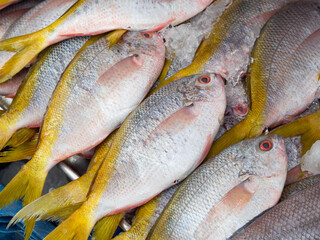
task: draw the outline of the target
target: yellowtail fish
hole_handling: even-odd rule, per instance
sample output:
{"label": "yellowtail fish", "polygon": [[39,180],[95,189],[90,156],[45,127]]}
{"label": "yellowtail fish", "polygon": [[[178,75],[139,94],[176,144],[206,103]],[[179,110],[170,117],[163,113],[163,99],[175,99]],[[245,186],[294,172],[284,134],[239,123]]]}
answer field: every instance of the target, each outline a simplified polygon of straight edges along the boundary
{"label": "yellowtail fish", "polygon": [[147,239],[179,239],[190,240],[213,239],[227,239],[238,229],[265,210],[275,205],[279,199],[285,182],[287,167],[287,156],[283,138],[279,136],[275,135],[246,140],[230,147],[201,166],[184,181],[174,195],[159,218],[152,230]]}
{"label": "yellowtail fish", "polygon": [[162,83],[159,87],[170,82],[185,76],[206,72],[213,72],[219,74],[227,80],[234,83],[246,72],[249,61],[250,53],[256,39],[259,35],[261,29],[270,17],[276,12],[289,3],[296,0],[235,0],[223,13],[219,20],[215,23],[209,37],[204,39],[200,45],[194,57],[192,64],[185,68],[179,71]]}
{"label": "yellowtail fish", "polygon": [[320,63],[320,51],[318,51],[320,44],[320,13],[319,9],[320,3],[317,1],[300,1],[285,8],[270,19],[263,29],[260,36],[255,45],[252,55],[252,62],[250,66],[248,80],[250,86],[251,102],[250,109],[245,119],[226,133],[214,143],[209,153],[209,157],[214,156],[224,149],[233,144],[247,138],[258,136],[267,128],[272,128],[289,121],[308,107],[316,97],[316,93],[320,85],[319,77]]}
{"label": "yellowtail fish", "polygon": [[162,0],[158,1],[150,0],[135,0],[131,1],[123,0],[114,1],[96,0],[80,0],[60,18],[49,26],[37,32],[23,36],[5,40],[0,42],[0,50],[4,51],[15,52],[15,53],[0,69],[0,82],[6,81],[18,72],[36,56],[41,51],[48,46],[68,38],[76,36],[99,34],[117,29],[123,29],[143,31],[157,31],[169,25],[176,25],[190,18],[200,12],[214,0]]}
{"label": "yellowtail fish", "polygon": [[14,99],[7,112],[0,117],[0,149],[2,149],[5,144],[15,132],[19,129],[27,127],[40,127],[44,115],[53,92],[64,71],[75,55],[90,37],[79,37],[77,38],[69,39],[47,49],[35,64],[30,70],[25,80],[19,89]]}
{"label": "yellowtail fish", "polygon": [[127,231],[120,234],[112,240],[144,240],[147,236],[152,227],[171,198],[180,185],[181,184],[177,184],[168,189],[157,196],[145,204],[139,207],[137,211],[133,222],[131,228]]}
{"label": "yellowtail fish", "polygon": [[118,131],[108,153],[99,170],[85,202],[66,220],[44,239],[53,239],[87,239],[91,230],[97,221],[103,217],[119,213],[138,206],[148,201],[159,193],[182,180],[199,165],[204,158],[222,121],[226,103],[223,80],[218,75],[212,74],[188,76],[187,77],[171,83],[160,89],[146,99],[126,120]]}
{"label": "yellowtail fish", "polygon": [[235,235],[231,240],[264,240],[287,239],[320,239],[320,230],[319,226],[320,222],[320,207],[319,209],[320,201],[320,182],[314,185],[281,202],[273,208],[262,215],[254,221],[237,235]]}
{"label": "yellowtail fish", "polygon": [[[83,47],[66,69],[52,96],[42,124],[37,150],[32,158],[0,193],[0,206],[6,205],[16,199],[21,197],[25,205],[40,197],[48,171],[60,161],[78,153],[88,150],[99,144],[114,130],[119,127],[127,116],[143,99],[160,73],[163,66],[165,55],[165,48],[162,39],[158,33],[150,32],[129,32],[118,42],[110,48],[110,42],[109,35],[94,38]],[[126,30],[118,30],[120,37]]]}

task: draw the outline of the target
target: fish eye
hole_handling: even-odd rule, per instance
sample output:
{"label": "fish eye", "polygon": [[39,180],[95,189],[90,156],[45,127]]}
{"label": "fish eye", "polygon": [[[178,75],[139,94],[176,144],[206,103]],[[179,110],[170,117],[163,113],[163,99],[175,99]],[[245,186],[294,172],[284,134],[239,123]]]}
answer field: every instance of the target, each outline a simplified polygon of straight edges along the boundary
{"label": "fish eye", "polygon": [[142,36],[145,38],[150,39],[152,36],[152,34],[148,32],[144,32],[146,33],[142,33]]}
{"label": "fish eye", "polygon": [[247,110],[244,106],[240,105],[239,105],[235,108],[236,112],[237,112],[241,114],[245,114]]}
{"label": "fish eye", "polygon": [[203,84],[208,84],[211,80],[209,76],[203,76],[199,78],[199,82]]}
{"label": "fish eye", "polygon": [[260,149],[264,151],[268,151],[271,150],[273,146],[271,141],[267,140],[263,140],[265,141],[260,142],[259,147],[260,145]]}

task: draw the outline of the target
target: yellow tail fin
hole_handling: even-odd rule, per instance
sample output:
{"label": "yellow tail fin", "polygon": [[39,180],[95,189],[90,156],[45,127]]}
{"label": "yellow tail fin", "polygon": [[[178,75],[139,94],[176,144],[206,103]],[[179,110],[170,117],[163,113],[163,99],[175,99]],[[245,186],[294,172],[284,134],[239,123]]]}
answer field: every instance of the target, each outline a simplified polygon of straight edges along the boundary
{"label": "yellow tail fin", "polygon": [[125,213],[126,212],[121,212],[123,213],[120,213],[102,218],[95,226],[94,228],[93,237],[96,240],[106,240],[111,239],[115,232],[117,228]]}
{"label": "yellow tail fin", "polygon": [[[35,163],[30,161],[24,166],[22,168],[18,173],[5,187],[0,193],[0,208],[9,204],[14,201],[18,199],[23,198],[23,204],[24,206],[30,203],[39,197],[40,197],[42,192],[47,173],[44,169],[39,169]],[[28,239],[32,232],[36,218],[32,218],[26,222],[26,227],[25,231],[26,235],[25,238]]]}
{"label": "yellow tail fin", "polygon": [[89,236],[91,231],[95,224],[94,217],[94,210],[89,202],[84,202],[82,206],[71,215],[68,219],[63,222],[48,235],[45,239],[46,240],[87,240]]}
{"label": "yellow tail fin", "polygon": [[0,117],[0,149],[4,149],[3,148],[15,132],[15,130],[11,125],[10,119],[8,119],[6,114]]}
{"label": "yellow tail fin", "polygon": [[11,148],[17,147],[22,144],[29,140],[37,133],[37,129],[32,128],[23,128],[18,130],[17,130],[10,139],[5,145],[4,147],[13,147]]}
{"label": "yellow tail fin", "polygon": [[[79,206],[77,208],[77,204],[81,203],[86,200],[86,196],[89,190],[91,183],[92,178],[87,173],[79,178],[67,184],[48,193],[29,204],[18,212],[12,219],[9,224],[10,225],[15,223],[19,221],[35,217],[39,220],[51,219],[58,220],[64,219],[74,212]],[[72,212],[68,210],[73,209]]]}
{"label": "yellow tail fin", "polygon": [[247,118],[244,119],[244,120],[236,125],[228,131],[221,136],[220,138],[213,142],[213,144],[205,160],[207,160],[213,157],[222,151],[230,146],[239,142],[245,139],[250,138],[256,137],[260,135],[264,129],[261,127],[255,125]]}
{"label": "yellow tail fin", "polygon": [[[31,139],[16,147],[7,146],[7,147],[0,151],[0,163],[10,162],[17,161],[30,158],[33,156],[36,150],[37,146],[38,138],[38,134],[35,134]],[[6,144],[9,145],[9,144],[10,143]]]}
{"label": "yellow tail fin", "polygon": [[47,45],[45,42],[48,31],[46,28],[39,31],[29,34],[8,39],[4,40],[0,42],[0,51],[5,51],[16,52],[0,69],[0,83],[4,82],[11,78],[22,69],[36,57],[43,49],[47,47]]}

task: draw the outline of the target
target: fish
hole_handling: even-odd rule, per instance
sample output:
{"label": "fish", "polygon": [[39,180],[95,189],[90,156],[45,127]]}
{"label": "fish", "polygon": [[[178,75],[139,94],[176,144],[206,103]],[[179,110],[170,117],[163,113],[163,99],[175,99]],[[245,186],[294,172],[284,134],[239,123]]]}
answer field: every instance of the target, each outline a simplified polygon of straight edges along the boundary
{"label": "fish", "polygon": [[212,30],[209,36],[202,41],[196,52],[192,63],[187,67],[182,69],[161,83],[159,88],[168,83],[185,76],[207,72],[212,72],[220,75],[228,81],[234,83],[246,73],[251,51],[255,41],[259,34],[261,29],[271,16],[289,3],[296,0],[282,0],[278,1],[272,0],[235,0],[230,5],[223,13],[217,22],[215,22]]}
{"label": "fish", "polygon": [[[123,122],[129,113],[134,110],[146,95],[160,73],[164,62],[165,54],[165,49],[163,41],[159,34],[155,32],[128,32],[116,43],[110,47],[110,34],[94,37],[86,43],[67,67],[54,91],[47,108],[41,127],[37,150],[31,159],[6,186],[0,193],[0,206],[6,205],[18,198],[23,198],[23,204],[26,205],[40,197],[46,177],[51,168],[61,161],[73,155],[91,149],[100,143]],[[26,233],[30,234],[34,224],[34,219],[31,224],[27,224]],[[115,33],[121,36],[126,30],[119,30]]]}
{"label": "fish", "polygon": [[273,208],[262,215],[255,220],[248,226],[232,238],[232,240],[249,239],[256,240],[261,239],[265,240],[286,239],[320,239],[320,231],[319,227],[320,219],[320,200],[319,196],[320,192],[320,183],[318,183],[304,190],[281,202]]}
{"label": "fish", "polygon": [[163,210],[173,195],[180,185],[181,184],[177,184],[166,190],[145,204],[139,207],[133,220],[131,228],[128,231],[121,233],[112,240],[130,240],[128,239],[137,240],[143,240],[145,239]]}
{"label": "fish", "polygon": [[14,98],[19,88],[26,76],[29,70],[28,68],[24,68],[17,74],[12,78],[9,80],[5,82],[0,84],[0,95],[4,96],[8,98]]}
{"label": "fish", "polygon": [[213,0],[162,0],[158,1],[150,0],[136,0],[132,1],[122,0],[115,1],[95,0],[79,0],[59,19],[48,26],[34,33],[14,38],[7,39],[0,42],[0,51],[10,51],[13,55],[0,67],[0,82],[6,81],[22,69],[26,65],[41,51],[48,46],[68,38],[76,36],[91,35],[99,34],[118,29],[125,29],[135,31],[157,31],[169,25],[176,25],[181,23],[192,17],[207,7]]}
{"label": "fish", "polygon": [[289,121],[307,108],[314,100],[320,85],[319,77],[320,63],[320,52],[316,50],[320,48],[320,14],[318,1],[299,1],[299,2],[291,4],[272,17],[264,27],[259,38],[255,44],[251,57],[252,61],[249,68],[250,73],[247,78],[250,88],[250,108],[245,119],[231,129],[222,136],[213,144],[208,156],[210,158],[229,146],[247,138],[251,138],[261,135],[265,129],[272,128]]}
{"label": "fish", "polygon": [[165,208],[149,235],[147,239],[218,239],[226,239],[231,236],[234,232],[256,216],[277,203],[280,197],[285,182],[287,167],[287,158],[285,145],[282,137],[275,135],[271,135],[252,139],[245,140],[230,147],[206,162],[190,175],[181,185]]}
{"label": "fish", "polygon": [[[45,51],[39,59],[29,71],[25,79],[13,100],[7,112],[0,117],[0,149],[2,149],[11,136],[19,129],[40,127],[50,99],[62,74],[76,54],[87,41],[88,41],[89,37],[80,37],[67,40],[51,47]],[[4,161],[4,157],[0,161]]]}
{"label": "fish", "polygon": [[136,110],[132,112],[119,129],[90,189],[86,200],[76,211],[45,238],[47,240],[58,239],[87,239],[92,228],[99,219],[113,215],[141,205],[150,200],[164,190],[180,182],[202,162],[220,125],[226,105],[226,101],[223,81],[220,76],[213,74],[205,74],[186,77],[165,86],[144,100]]}
{"label": "fish", "polygon": [[296,194],[303,190],[320,182],[320,175],[316,175],[306,178],[303,179],[297,182],[286,186],[283,191],[281,196],[280,201],[283,201]]}

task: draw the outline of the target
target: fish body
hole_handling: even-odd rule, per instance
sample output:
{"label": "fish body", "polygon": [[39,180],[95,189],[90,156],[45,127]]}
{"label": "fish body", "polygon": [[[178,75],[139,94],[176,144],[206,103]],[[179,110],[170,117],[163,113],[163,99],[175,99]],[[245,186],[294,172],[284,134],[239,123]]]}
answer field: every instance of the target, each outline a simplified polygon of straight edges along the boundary
{"label": "fish body", "polygon": [[320,183],[318,183],[300,192],[280,203],[273,208],[262,215],[239,233],[232,238],[234,240],[246,239],[259,240],[257,239],[266,240],[270,239],[275,240],[286,239],[290,240],[297,239],[320,239],[320,230],[319,226],[320,220],[320,200],[319,196],[320,192]]}
{"label": "fish body", "polygon": [[[282,189],[284,185],[286,174],[287,157],[284,142],[282,138],[278,136],[267,136],[254,139],[246,140],[230,147],[201,166],[184,181],[174,195],[162,213],[147,239],[226,239],[231,236],[234,232],[263,211],[275,205],[280,197]],[[270,144],[271,148],[267,150],[264,148],[265,144]]]}
{"label": "fish body", "polygon": [[[47,49],[30,70],[18,91],[12,103],[7,112],[0,117],[0,127],[1,129],[0,144],[1,149],[15,131],[22,128],[29,127],[40,127],[50,99],[54,90],[64,71],[75,55],[86,42],[90,38],[86,37],[81,37],[77,38],[69,39]],[[10,85],[11,81],[5,84]]]}
{"label": "fish body", "polygon": [[316,97],[316,93],[319,88],[320,53],[318,50],[320,46],[320,14],[318,1],[299,1],[299,2],[291,4],[272,17],[265,26],[261,32],[260,36],[255,45],[251,56],[252,60],[249,70],[248,80],[250,88],[251,102],[250,109],[245,119],[225,134],[217,141],[213,145],[208,156],[212,156],[229,146],[243,139],[258,136],[267,128],[272,128],[289,121],[308,107]]}
{"label": "fish body", "polygon": [[188,76],[187,77],[167,85],[148,97],[126,120],[118,131],[109,151],[98,172],[87,199],[78,210],[74,212],[71,216],[50,234],[45,239],[87,239],[90,232],[96,222],[105,216],[119,213],[143,204],[167,188],[184,179],[192,170],[198,166],[205,156],[222,121],[226,103],[223,80],[217,75],[213,74]]}
{"label": "fish body", "polygon": [[26,76],[29,70],[30,69],[26,68],[22,70],[11,79],[1,84],[0,85],[0,95],[10,98],[13,98],[16,94],[19,88]]}
{"label": "fish body", "polygon": [[10,39],[0,42],[0,50],[15,52],[5,64],[0,68],[0,82],[5,81],[22,69],[29,62],[42,50],[48,46],[68,38],[76,36],[89,35],[93,35],[102,33],[117,29],[123,29],[143,31],[157,31],[169,25],[176,25],[190,18],[200,12],[214,0],[174,0],[170,1],[164,0],[159,1],[149,0],[136,0],[132,1],[124,0],[113,1],[95,0],[80,0],[60,18],[50,25],[35,33],[15,38]]}

